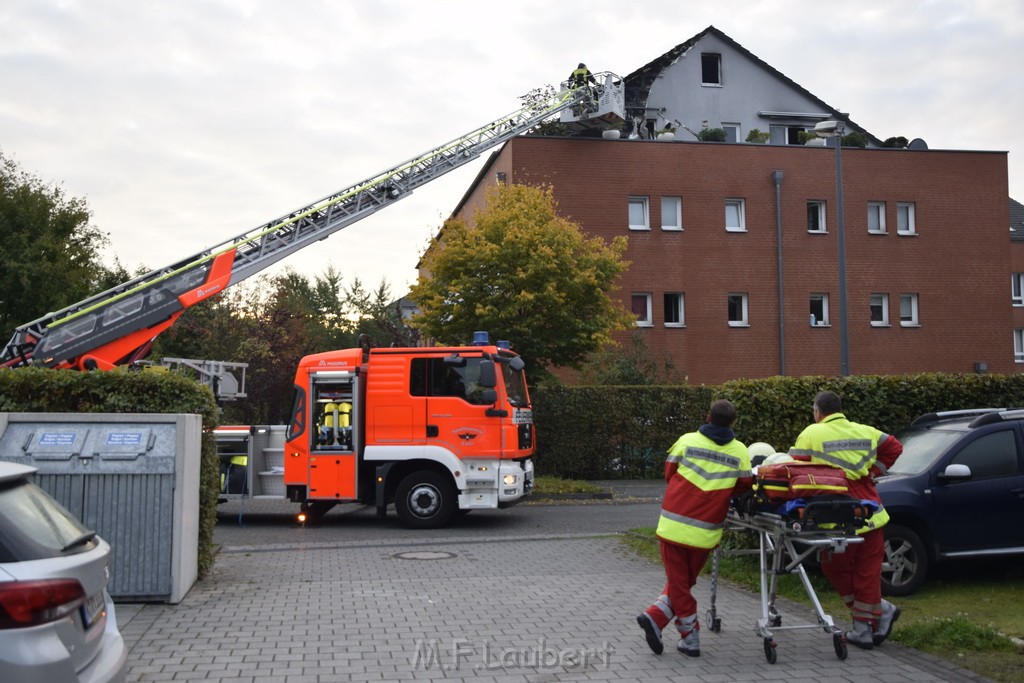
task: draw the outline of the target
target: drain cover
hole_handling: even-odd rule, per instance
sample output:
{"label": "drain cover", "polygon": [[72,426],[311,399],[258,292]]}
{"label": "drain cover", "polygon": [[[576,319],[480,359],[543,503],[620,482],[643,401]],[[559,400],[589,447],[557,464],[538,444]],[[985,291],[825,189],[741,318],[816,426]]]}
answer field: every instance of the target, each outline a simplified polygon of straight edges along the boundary
{"label": "drain cover", "polygon": [[457,557],[455,553],[436,551],[410,551],[396,554],[392,556],[394,559],[409,560],[438,560],[449,559]]}

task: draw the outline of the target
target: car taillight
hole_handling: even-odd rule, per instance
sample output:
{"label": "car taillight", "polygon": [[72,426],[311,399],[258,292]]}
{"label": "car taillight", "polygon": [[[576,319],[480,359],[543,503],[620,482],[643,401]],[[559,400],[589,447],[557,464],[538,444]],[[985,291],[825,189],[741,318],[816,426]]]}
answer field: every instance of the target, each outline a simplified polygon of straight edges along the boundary
{"label": "car taillight", "polygon": [[39,625],[62,619],[70,614],[84,602],[86,594],[80,582],[74,579],[49,579],[43,580],[5,582],[0,583],[0,629],[22,628]]}

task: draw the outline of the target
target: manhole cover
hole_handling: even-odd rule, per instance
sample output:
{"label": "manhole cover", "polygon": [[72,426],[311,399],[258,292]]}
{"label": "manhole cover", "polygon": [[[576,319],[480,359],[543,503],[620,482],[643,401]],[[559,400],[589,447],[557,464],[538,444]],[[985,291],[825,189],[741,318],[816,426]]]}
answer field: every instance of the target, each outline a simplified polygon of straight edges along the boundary
{"label": "manhole cover", "polygon": [[392,557],[396,559],[407,560],[438,560],[449,559],[457,557],[455,553],[436,551],[410,551],[395,554]]}

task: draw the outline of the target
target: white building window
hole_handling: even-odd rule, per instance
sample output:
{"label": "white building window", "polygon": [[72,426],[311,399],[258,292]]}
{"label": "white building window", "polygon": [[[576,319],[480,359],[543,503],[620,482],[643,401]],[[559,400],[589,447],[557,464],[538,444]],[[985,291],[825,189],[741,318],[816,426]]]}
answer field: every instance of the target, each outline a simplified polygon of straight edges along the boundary
{"label": "white building window", "polygon": [[727,199],[725,203],[725,208],[726,230],[732,232],[746,232],[745,219],[745,200],[741,199]]}
{"label": "white building window", "polygon": [[740,141],[739,134],[740,136],[740,124],[736,123],[727,123],[723,122],[722,127],[725,133],[725,142],[730,143],[736,143]]}
{"label": "white building window", "polygon": [[730,293],[728,296],[728,324],[732,327],[744,327],[749,326],[748,315],[748,295],[745,293]]}
{"label": "white building window", "polygon": [[826,218],[826,202],[818,200],[811,200],[807,202],[807,228],[809,233],[827,233],[825,218]]}
{"label": "white building window", "polygon": [[642,196],[629,196],[628,212],[629,230],[650,230],[649,213],[649,202],[648,197]]}
{"label": "white building window", "polygon": [[665,327],[685,327],[685,319],[684,294],[681,292],[666,292],[664,295],[664,323]]}
{"label": "white building window", "polygon": [[810,316],[809,320],[811,326],[829,326],[829,298],[827,293],[812,293],[810,296]]}
{"label": "white building window", "polygon": [[636,317],[636,325],[639,327],[649,327],[653,325],[652,320],[652,293],[632,293],[631,298],[631,308],[632,312]]}
{"label": "white building window", "polygon": [[1014,273],[1011,275],[1012,293],[1012,304],[1017,307],[1024,306],[1024,273]]}
{"label": "white building window", "polygon": [[1024,329],[1016,329],[1013,331],[1014,337],[1014,358],[1016,363],[1024,363]]}
{"label": "white building window", "polygon": [[897,233],[901,235],[911,235],[916,234],[915,213],[915,203],[897,203]]}
{"label": "white building window", "polygon": [[905,293],[900,295],[900,324],[905,327],[915,326],[919,326],[918,307],[918,294],[914,293]]}
{"label": "white building window", "polygon": [[885,213],[885,202],[869,202],[867,208],[868,232],[872,234],[886,234]]}
{"label": "white building window", "polygon": [[675,231],[680,231],[683,229],[682,218],[682,201],[681,197],[666,196],[661,198],[661,224],[662,230]]}
{"label": "white building window", "polygon": [[889,326],[889,301],[888,294],[871,294],[870,299],[870,317],[872,326],[881,327]]}

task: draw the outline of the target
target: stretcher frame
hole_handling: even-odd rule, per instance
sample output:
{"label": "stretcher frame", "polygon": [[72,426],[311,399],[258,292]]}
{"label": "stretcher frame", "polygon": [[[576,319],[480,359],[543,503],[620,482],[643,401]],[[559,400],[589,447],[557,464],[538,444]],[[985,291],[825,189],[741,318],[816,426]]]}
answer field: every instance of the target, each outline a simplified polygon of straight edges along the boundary
{"label": "stretcher frame", "polygon": [[[775,664],[777,657],[775,635],[776,631],[821,628],[832,637],[835,654],[839,660],[846,660],[848,652],[845,634],[825,612],[807,575],[802,561],[824,547],[835,553],[843,553],[849,545],[864,542],[856,533],[856,527],[863,524],[862,519],[857,517],[831,528],[821,528],[812,519],[796,520],[771,512],[744,513],[731,508],[726,521],[726,530],[740,529],[755,532],[759,540],[758,549],[723,550],[719,545],[713,553],[710,606],[705,617],[713,632],[720,632],[721,625],[716,606],[720,555],[758,554],[760,563],[760,592],[761,614],[756,623],[756,631],[763,640],[764,653],[768,664]],[[813,606],[818,623],[782,626],[782,617],[775,606],[779,575],[790,573],[796,574]],[[857,502],[850,498],[852,507]]]}

